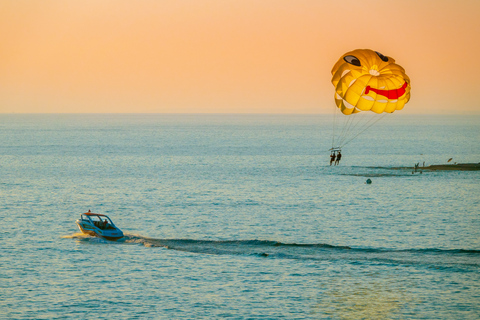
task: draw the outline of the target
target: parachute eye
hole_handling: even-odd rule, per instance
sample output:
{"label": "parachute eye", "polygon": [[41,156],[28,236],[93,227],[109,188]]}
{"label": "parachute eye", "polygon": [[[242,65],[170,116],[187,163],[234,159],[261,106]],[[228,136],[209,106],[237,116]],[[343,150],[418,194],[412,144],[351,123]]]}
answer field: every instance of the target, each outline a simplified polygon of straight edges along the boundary
{"label": "parachute eye", "polygon": [[382,61],[387,62],[388,62],[388,58],[382,54],[378,52],[375,51],[378,56],[379,56]]}
{"label": "parachute eye", "polygon": [[348,55],[349,56],[345,56],[344,59],[347,63],[357,66],[361,67],[361,64],[359,60],[359,59],[354,56]]}

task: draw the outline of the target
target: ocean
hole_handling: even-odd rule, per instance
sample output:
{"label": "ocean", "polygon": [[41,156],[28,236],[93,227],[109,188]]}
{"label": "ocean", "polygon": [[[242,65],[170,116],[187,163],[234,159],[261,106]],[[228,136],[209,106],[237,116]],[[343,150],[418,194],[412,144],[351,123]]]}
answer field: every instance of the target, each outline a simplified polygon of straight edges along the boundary
{"label": "ocean", "polygon": [[[328,165],[332,139],[332,115],[173,115],[151,114],[1,114],[0,127],[0,319],[480,319],[480,171],[422,171],[424,165],[451,163],[478,163],[480,159],[480,116],[392,115],[375,124],[342,149],[343,156],[338,166]],[[87,210],[108,215],[127,236],[115,242],[81,234],[74,222]],[[410,168],[419,163],[417,173]]]}

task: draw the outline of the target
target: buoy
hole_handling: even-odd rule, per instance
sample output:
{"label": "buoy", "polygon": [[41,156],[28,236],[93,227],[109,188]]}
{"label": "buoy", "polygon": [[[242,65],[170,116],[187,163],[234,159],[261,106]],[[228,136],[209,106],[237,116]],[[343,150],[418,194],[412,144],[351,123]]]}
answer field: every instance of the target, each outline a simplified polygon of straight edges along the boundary
{"label": "buoy", "polygon": [[371,184],[372,182],[372,180],[371,179],[367,179],[366,182],[366,184]]}

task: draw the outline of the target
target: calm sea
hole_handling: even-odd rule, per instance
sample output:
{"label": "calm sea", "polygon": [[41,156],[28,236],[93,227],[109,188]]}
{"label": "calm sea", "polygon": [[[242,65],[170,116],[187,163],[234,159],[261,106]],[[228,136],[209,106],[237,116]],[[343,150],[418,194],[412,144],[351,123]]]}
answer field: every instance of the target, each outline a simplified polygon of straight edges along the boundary
{"label": "calm sea", "polygon": [[[420,164],[466,163],[480,161],[480,116],[414,116],[394,115],[374,125],[342,150],[343,156],[339,166],[328,166],[332,136],[332,116],[209,115],[2,115],[0,124],[0,319],[431,319],[480,319],[480,172],[451,171],[435,172],[392,169]],[[127,235],[121,242],[111,242],[79,234],[74,220],[88,210],[108,215]]]}

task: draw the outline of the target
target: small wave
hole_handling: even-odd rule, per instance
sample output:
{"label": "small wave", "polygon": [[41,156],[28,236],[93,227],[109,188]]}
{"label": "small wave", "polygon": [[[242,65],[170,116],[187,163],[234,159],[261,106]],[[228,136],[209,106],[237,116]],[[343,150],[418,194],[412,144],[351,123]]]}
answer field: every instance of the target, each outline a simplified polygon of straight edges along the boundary
{"label": "small wave", "polygon": [[92,238],[92,236],[85,234],[78,232],[80,233],[76,233],[69,235],[62,236],[61,238],[66,239],[79,239],[79,240]]}
{"label": "small wave", "polygon": [[268,240],[206,240],[184,239],[166,239],[150,238],[135,234],[125,234],[126,237],[114,242],[78,233],[72,235],[61,237],[74,239],[82,241],[107,243],[128,244],[133,245],[137,244],[152,248],[159,248],[199,254],[250,256],[273,259],[315,260],[320,261],[342,260],[353,263],[393,264],[409,266],[433,267],[448,270],[454,268],[477,272],[480,267],[480,250],[470,249],[442,249],[438,248],[408,249],[371,248],[334,245],[323,243],[312,244],[290,243]]}
{"label": "small wave", "polygon": [[433,255],[466,256],[480,256],[480,250],[470,249],[446,249],[432,248],[410,249],[369,248],[361,247],[354,247],[337,245],[333,245],[325,243],[312,244],[292,243],[286,243],[269,240],[207,240],[181,239],[159,239],[144,237],[137,235],[127,235],[126,243],[137,243],[152,247],[162,247],[175,250],[197,252],[204,252],[215,253],[217,249],[219,254],[231,251],[233,253],[253,253],[253,251],[259,250],[263,253],[264,251],[273,250],[274,252],[303,253],[307,252],[324,254],[328,253],[337,254],[341,253],[362,254],[393,254],[400,255],[404,254],[419,255]]}
{"label": "small wave", "polygon": [[351,248],[352,251],[360,252],[379,253],[406,253],[419,254],[440,255],[444,254],[451,255],[480,255],[480,250],[472,249],[451,249],[429,248],[420,248],[402,249],[380,248],[365,248],[359,247],[357,248]]}
{"label": "small wave", "polygon": [[[251,240],[207,240],[185,239],[169,239],[151,238],[136,234],[130,234],[126,233],[123,239],[109,242],[116,243],[141,244],[150,247],[161,247],[179,250],[183,249],[206,248],[231,248],[270,249],[288,248],[328,250],[370,253],[406,253],[419,254],[440,255],[444,254],[453,255],[465,255],[480,256],[480,250],[472,249],[451,249],[429,248],[396,249],[386,248],[353,247],[349,246],[335,245],[324,243],[311,244],[305,243],[286,243],[270,240],[261,240],[257,239]],[[74,233],[74,234],[62,236],[61,238],[67,239],[88,240],[101,239],[81,233]]]}
{"label": "small wave", "polygon": [[112,243],[123,242],[123,238],[116,241],[111,241],[101,238],[81,233],[73,233],[75,234],[61,236],[62,239],[73,239],[77,241],[87,242],[92,243]]}
{"label": "small wave", "polygon": [[416,252],[428,254],[444,254],[471,255],[475,256],[476,255],[480,256],[480,250],[468,249],[444,249],[430,248],[426,248],[424,249],[417,249],[397,250],[400,252]]}
{"label": "small wave", "polygon": [[276,248],[280,247],[301,248],[316,248],[339,249],[352,249],[347,246],[338,246],[320,243],[321,244],[306,244],[288,243],[266,240],[205,240],[183,239],[161,239],[149,238],[136,235],[126,235],[127,238],[126,242],[131,243],[141,243],[143,244],[148,243],[153,246],[172,248],[208,247],[214,247],[233,248],[237,247],[254,248]]}

